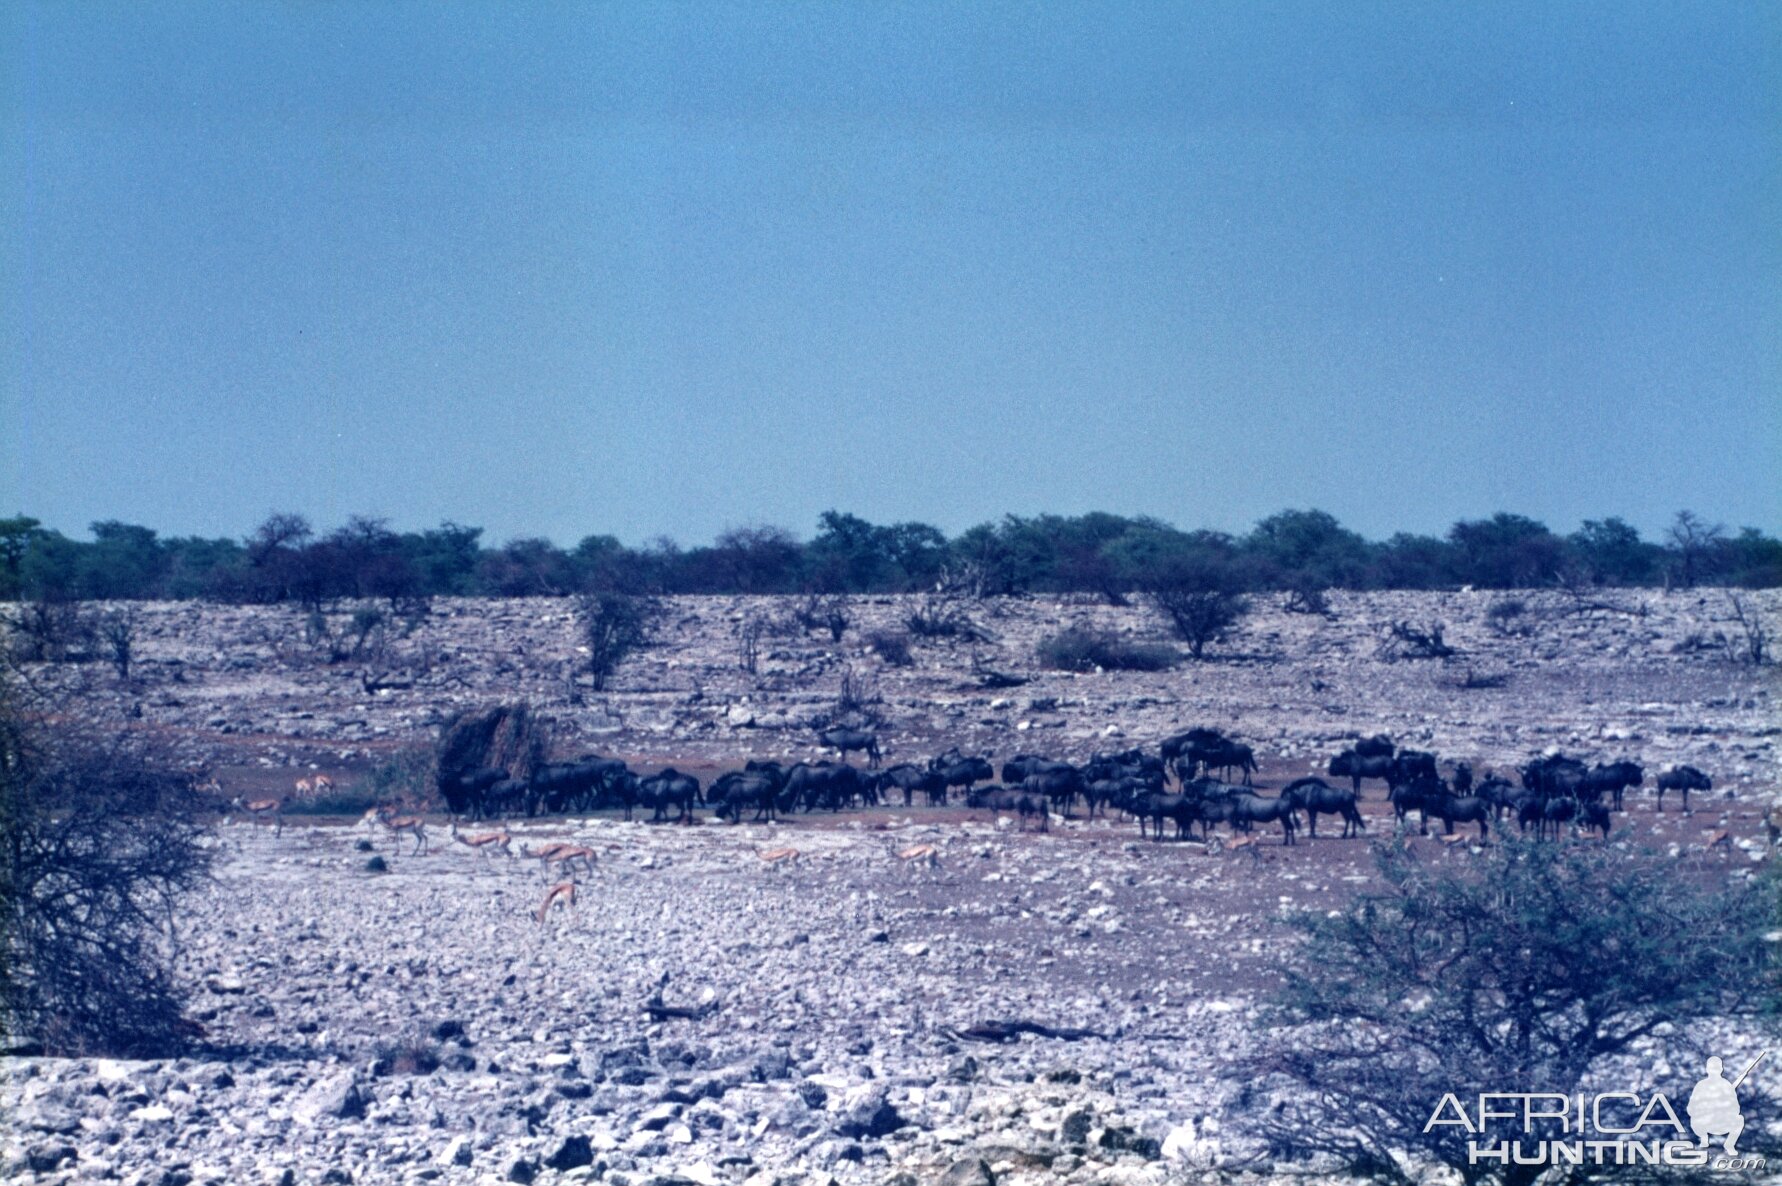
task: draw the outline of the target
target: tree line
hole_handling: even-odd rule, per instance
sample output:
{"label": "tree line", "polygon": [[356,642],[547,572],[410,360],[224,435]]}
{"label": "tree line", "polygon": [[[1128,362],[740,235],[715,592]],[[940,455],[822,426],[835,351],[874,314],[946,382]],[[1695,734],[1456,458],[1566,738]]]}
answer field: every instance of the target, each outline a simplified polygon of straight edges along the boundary
{"label": "tree line", "polygon": [[111,520],[91,523],[92,541],[74,540],[26,515],[0,520],[0,600],[211,599],[230,602],[320,605],[343,598],[413,599],[447,595],[498,597],[561,595],[602,589],[650,593],[880,593],[940,590],[975,596],[1088,591],[1119,602],[1126,593],[1192,575],[1196,582],[1230,590],[1433,589],[1460,587],[1782,585],[1782,542],[1752,527],[1734,531],[1687,511],[1679,512],[1661,539],[1651,540],[1620,518],[1589,520],[1565,536],[1534,519],[1511,513],[1455,522],[1442,537],[1401,533],[1371,542],[1320,510],[1286,510],[1263,519],[1246,535],[1178,528],[1157,519],[1109,514],[1008,516],[952,536],[919,521],[880,526],[850,513],[826,511],[809,541],[779,526],[730,528],[708,545],[684,548],[665,538],[634,549],[610,535],[590,535],[568,550],[537,536],[486,545],[482,529],[449,521],[423,531],[397,532],[383,519],[360,515],[323,534],[299,513],[272,513],[243,539],[162,538],[153,528]]}

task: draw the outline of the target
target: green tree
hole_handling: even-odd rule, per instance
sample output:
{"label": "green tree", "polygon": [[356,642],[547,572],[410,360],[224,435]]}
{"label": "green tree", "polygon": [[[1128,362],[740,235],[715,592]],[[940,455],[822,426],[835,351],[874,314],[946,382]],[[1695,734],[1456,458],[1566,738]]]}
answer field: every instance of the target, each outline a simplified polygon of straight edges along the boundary
{"label": "green tree", "polygon": [[417,573],[423,592],[434,595],[461,596],[473,592],[476,573],[481,556],[480,539],[484,529],[462,525],[447,519],[436,528],[402,536],[402,549]]}
{"label": "green tree", "polygon": [[[1470,1102],[1486,1091],[1573,1094],[1611,1063],[1620,1067],[1615,1087],[1648,1091],[1673,1086],[1626,1079],[1663,1060],[1674,1066],[1701,1066],[1702,1053],[1690,1044],[1700,1022],[1753,1015],[1773,1004],[1778,987],[1775,948],[1763,938],[1777,912],[1775,878],[1732,880],[1679,858],[1583,843],[1535,843],[1504,837],[1473,857],[1419,858],[1412,850],[1386,845],[1375,850],[1381,885],[1337,911],[1305,913],[1292,921],[1304,938],[1287,962],[1283,987],[1263,1017],[1269,1051],[1255,1067],[1254,1103],[1270,1102],[1255,1124],[1283,1159],[1336,1158],[1350,1174],[1407,1185],[1426,1179],[1429,1161],[1448,1167],[1465,1183],[1528,1186],[1547,1168],[1469,1159],[1466,1130],[1428,1123],[1445,1092]],[[1596,1176],[1627,1180],[1632,1171],[1612,1165],[1577,1169],[1567,1181]]]}
{"label": "green tree", "polygon": [[1275,581],[1291,587],[1354,587],[1363,580],[1367,560],[1367,543],[1361,536],[1342,527],[1332,515],[1318,510],[1286,510],[1259,521],[1242,546],[1275,570]]}
{"label": "green tree", "polygon": [[1529,588],[1553,582],[1565,558],[1564,545],[1544,524],[1521,515],[1500,512],[1487,520],[1456,522],[1450,529],[1448,540],[1456,548],[1462,579],[1477,586],[1493,588]]}
{"label": "green tree", "polygon": [[1612,517],[1602,520],[1585,520],[1578,532],[1567,538],[1570,547],[1592,583],[1612,585],[1635,585],[1651,580],[1658,558],[1658,549],[1643,542],[1637,529],[1618,517]]}
{"label": "green tree", "polygon": [[0,598],[11,599],[19,597],[23,590],[23,562],[35,539],[42,534],[40,520],[23,515],[0,520]]}

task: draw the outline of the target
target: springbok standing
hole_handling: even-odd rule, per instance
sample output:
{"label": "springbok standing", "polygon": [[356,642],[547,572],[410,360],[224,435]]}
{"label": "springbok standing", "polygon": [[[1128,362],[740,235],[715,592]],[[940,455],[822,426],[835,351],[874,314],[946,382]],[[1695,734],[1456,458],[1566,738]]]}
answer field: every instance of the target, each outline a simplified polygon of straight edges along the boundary
{"label": "springbok standing", "polygon": [[394,814],[394,808],[387,804],[373,809],[363,818],[367,822],[375,820],[391,833],[399,837],[404,833],[412,833],[416,841],[415,855],[424,854],[428,849],[428,842],[425,834],[424,821],[421,817],[416,815],[398,816]]}

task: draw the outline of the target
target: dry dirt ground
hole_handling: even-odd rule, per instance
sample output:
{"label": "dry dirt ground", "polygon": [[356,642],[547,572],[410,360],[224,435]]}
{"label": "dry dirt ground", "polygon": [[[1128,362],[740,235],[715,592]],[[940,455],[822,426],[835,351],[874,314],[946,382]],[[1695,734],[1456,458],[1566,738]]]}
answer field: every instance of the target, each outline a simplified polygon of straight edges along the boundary
{"label": "dry dirt ground", "polygon": [[[724,1183],[1154,1183],[1263,1176],[1259,1150],[1232,1121],[1232,1067],[1253,1042],[1254,1003],[1272,985],[1286,910],[1333,906],[1369,882],[1367,841],[1268,837],[1244,850],[1141,840],[1130,821],[1056,821],[1044,834],[959,808],[885,807],[762,825],[653,826],[603,817],[516,822],[514,845],[571,838],[597,851],[574,908],[534,920],[546,883],[535,862],[479,858],[429,820],[430,853],[350,819],[220,827],[218,881],[180,924],[179,960],[212,1045],[198,1058],[135,1064],[12,1058],[1,1105],[12,1115],[0,1175],[42,1181],[213,1182],[606,1180]],[[810,717],[833,709],[844,674],[881,716],[887,763],[961,749],[1081,758],[1207,723],[1253,743],[1265,791],[1320,766],[1349,739],[1374,732],[1501,771],[1551,747],[1587,759],[1696,764],[1717,782],[1689,816],[1634,791],[1610,843],[1696,850],[1708,876],[1748,876],[1764,856],[1759,815],[1778,790],[1776,667],[1736,663],[1714,637],[1734,632],[1723,592],[1616,594],[1613,607],[1579,610],[1558,593],[1530,593],[1513,633],[1490,626],[1488,593],[1333,595],[1334,618],[1295,616],[1267,598],[1213,661],[1158,674],[1041,672],[1035,643],[1074,621],[1153,641],[1159,626],[1145,610],[1034,598],[959,604],[985,638],[915,644],[913,667],[887,667],[863,639],[903,625],[917,598],[858,598],[842,643],[794,630],[764,638],[754,674],[740,670],[738,632],[747,618],[786,619],[789,600],[675,598],[661,641],[597,694],[576,671],[576,628],[567,601],[448,602],[374,654],[335,663],[296,611],[188,605],[137,606],[140,660],[130,684],[93,665],[31,671],[92,731],[141,730],[236,794],[280,793],[317,771],[348,787],[461,709],[524,698],[553,719],[558,751],[613,753],[643,770],[670,761],[703,777],[753,756],[818,757]],[[1389,661],[1380,645],[1391,621],[1443,624],[1455,661]],[[961,1032],[994,1018],[1091,1033],[984,1044]],[[1471,845],[1407,839],[1428,860],[1471,860]],[[1394,832],[1376,783],[1362,804],[1374,838]],[[1782,622],[1782,597],[1746,595],[1772,623]],[[936,846],[932,864],[897,858],[918,843]],[[1025,682],[985,688],[988,671]],[[652,1004],[694,1015],[651,1017]],[[1732,844],[1701,848],[1722,828]]]}

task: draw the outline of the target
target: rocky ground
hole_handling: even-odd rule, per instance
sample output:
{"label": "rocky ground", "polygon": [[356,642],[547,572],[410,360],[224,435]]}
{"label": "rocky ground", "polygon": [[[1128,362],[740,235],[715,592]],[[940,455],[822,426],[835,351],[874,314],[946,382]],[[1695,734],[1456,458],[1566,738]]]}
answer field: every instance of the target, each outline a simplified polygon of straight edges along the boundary
{"label": "rocky ground", "polygon": [[[1233,1102],[1259,996],[1272,984],[1286,910],[1340,902],[1371,876],[1366,843],[1333,839],[1232,850],[1139,841],[1131,823],[1071,820],[1038,834],[976,812],[898,807],[770,825],[658,827],[606,818],[531,821],[513,843],[575,838],[598,852],[573,908],[534,920],[546,886],[536,861],[480,858],[429,823],[430,853],[351,820],[220,827],[217,882],[179,923],[179,961],[210,1043],[199,1057],[151,1063],[7,1058],[0,1178],[43,1181],[208,1182],[606,1181],[783,1184],[1157,1183],[1264,1176]],[[348,784],[459,709],[524,697],[555,719],[559,748],[709,769],[759,755],[815,756],[809,717],[833,709],[843,676],[875,698],[892,761],[946,747],[1078,757],[1205,722],[1253,742],[1265,787],[1302,773],[1356,734],[1382,731],[1480,766],[1506,767],[1542,750],[1700,765],[1721,787],[1687,819],[1636,793],[1612,843],[1692,846],[1724,827],[1737,847],[1709,857],[1740,877],[1761,859],[1759,814],[1778,787],[1776,669],[1734,663],[1713,637],[1731,630],[1723,593],[1617,595],[1615,607],[1578,612],[1558,594],[1527,594],[1526,621],[1490,626],[1487,593],[1333,597],[1335,619],[1290,614],[1267,601],[1214,661],[1159,674],[1039,672],[1036,641],[1075,620],[1147,640],[1157,629],[1144,611],[1035,599],[959,605],[988,638],[916,644],[913,667],[888,667],[863,640],[919,608],[910,598],[862,598],[841,644],[798,631],[763,638],[755,674],[739,669],[738,627],[793,608],[771,599],[677,598],[665,639],[598,695],[575,677],[575,629],[564,601],[450,602],[376,654],[334,663],[292,610],[138,606],[139,664],[129,684],[94,666],[34,669],[94,730],[139,729],[234,790],[279,789],[314,768]],[[1389,661],[1380,643],[1390,621],[1442,622],[1457,661]],[[975,1040],[974,1025],[1016,1018],[1051,1028],[1004,1044]],[[1466,860],[1467,851],[1416,838],[1433,859]],[[1374,832],[1388,831],[1377,789],[1365,806]],[[936,846],[932,864],[897,857],[917,844]],[[1782,597],[1750,598],[1777,622]],[[986,688],[990,671],[1026,682]]]}

